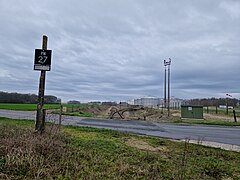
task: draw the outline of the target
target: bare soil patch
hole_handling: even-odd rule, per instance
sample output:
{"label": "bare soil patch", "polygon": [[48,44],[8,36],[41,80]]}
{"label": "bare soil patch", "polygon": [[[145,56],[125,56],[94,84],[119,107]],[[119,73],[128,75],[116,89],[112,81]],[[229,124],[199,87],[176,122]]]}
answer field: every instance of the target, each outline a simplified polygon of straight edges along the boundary
{"label": "bare soil patch", "polygon": [[[217,121],[230,122],[234,122],[234,118],[233,117],[229,115],[219,114],[210,114],[204,113],[204,119],[210,121]],[[173,119],[179,119],[181,118],[181,114],[179,110],[179,112],[174,111],[176,112],[171,112],[171,117],[172,115]]]}
{"label": "bare soil patch", "polygon": [[162,151],[166,152],[167,150],[168,149],[164,146],[158,147],[154,147],[150,145],[146,142],[142,140],[134,138],[127,138],[129,139],[124,139],[126,144],[129,146],[134,147],[138,149],[147,151],[156,152],[162,152]]}

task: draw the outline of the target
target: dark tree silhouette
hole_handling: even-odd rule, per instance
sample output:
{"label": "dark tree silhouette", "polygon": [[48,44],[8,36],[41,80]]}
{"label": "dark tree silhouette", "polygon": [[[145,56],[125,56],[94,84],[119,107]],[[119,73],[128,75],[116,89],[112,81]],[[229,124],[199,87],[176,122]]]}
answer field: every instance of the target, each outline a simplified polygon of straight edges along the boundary
{"label": "dark tree silhouette", "polygon": [[[15,103],[32,104],[37,104],[38,102],[38,96],[35,94],[27,94],[13,93],[4,92],[0,91],[0,103]],[[61,99],[60,99],[55,96],[50,95],[46,95],[45,97],[45,101],[43,101],[47,104],[57,104],[61,103]]]}

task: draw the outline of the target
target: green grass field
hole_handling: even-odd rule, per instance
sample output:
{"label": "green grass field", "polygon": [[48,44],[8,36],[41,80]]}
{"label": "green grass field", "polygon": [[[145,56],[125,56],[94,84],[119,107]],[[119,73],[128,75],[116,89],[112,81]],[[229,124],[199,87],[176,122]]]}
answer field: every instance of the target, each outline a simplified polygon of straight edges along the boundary
{"label": "green grass field", "polygon": [[40,135],[34,132],[34,121],[14,120],[4,118],[0,118],[0,179],[240,179],[240,153],[205,147],[198,145],[193,145],[186,142],[174,142],[169,140],[158,138],[154,138],[143,136],[131,135],[110,130],[104,130],[92,128],[80,127],[60,127],[49,124],[44,134]]}
{"label": "green grass field", "polygon": [[[36,110],[37,106],[36,104],[12,104],[4,103],[0,103],[0,109],[13,110],[31,111],[32,111]],[[60,108],[60,105],[58,104],[46,104],[45,103],[44,108],[49,109],[56,109]]]}
{"label": "green grass field", "polygon": [[[0,103],[0,109],[13,110],[31,111],[32,111],[36,110],[37,106],[36,104],[14,104],[4,103]],[[93,106],[93,105],[77,104],[61,104],[65,107],[71,108],[75,108],[87,106]],[[44,107],[46,109],[58,109],[60,108],[60,104],[45,104]]]}

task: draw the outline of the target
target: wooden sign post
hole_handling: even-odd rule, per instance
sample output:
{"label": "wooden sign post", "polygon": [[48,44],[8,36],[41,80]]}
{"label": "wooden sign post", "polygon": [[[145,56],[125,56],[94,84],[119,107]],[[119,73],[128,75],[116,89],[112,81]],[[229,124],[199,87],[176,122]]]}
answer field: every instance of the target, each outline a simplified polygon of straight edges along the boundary
{"label": "wooden sign post", "polygon": [[43,37],[42,44],[42,49],[37,49],[36,48],[35,53],[34,70],[41,70],[40,80],[39,85],[38,102],[37,107],[37,112],[36,119],[35,130],[42,133],[44,131],[45,125],[45,116],[46,112],[44,108],[43,110],[44,102],[44,97],[45,85],[46,71],[50,71],[51,63],[51,50],[47,50],[47,45],[48,37],[44,35]]}

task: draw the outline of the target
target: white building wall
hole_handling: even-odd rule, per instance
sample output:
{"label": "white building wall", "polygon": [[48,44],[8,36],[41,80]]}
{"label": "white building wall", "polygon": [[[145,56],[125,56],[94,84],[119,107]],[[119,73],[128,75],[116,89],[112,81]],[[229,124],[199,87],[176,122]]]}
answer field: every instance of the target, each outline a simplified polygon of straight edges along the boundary
{"label": "white building wall", "polygon": [[[133,101],[134,105],[140,105],[150,107],[164,106],[164,100],[163,98],[159,98],[145,97],[147,98],[143,98],[135,99]],[[181,105],[183,101],[182,99],[175,98],[171,98],[170,101],[170,107],[174,107],[181,106]]]}

